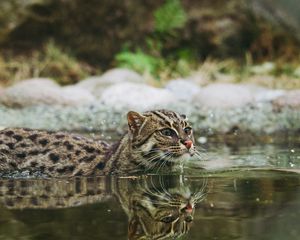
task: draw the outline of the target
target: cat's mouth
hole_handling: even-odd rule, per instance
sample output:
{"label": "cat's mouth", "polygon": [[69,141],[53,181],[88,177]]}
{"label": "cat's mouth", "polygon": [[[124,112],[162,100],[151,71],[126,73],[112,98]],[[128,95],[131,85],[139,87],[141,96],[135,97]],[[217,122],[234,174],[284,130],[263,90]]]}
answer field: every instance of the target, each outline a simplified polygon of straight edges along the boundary
{"label": "cat's mouth", "polygon": [[156,165],[161,163],[163,165],[170,166],[177,163],[182,164],[187,161],[188,161],[192,158],[195,153],[195,150],[191,149],[176,149],[176,151],[172,151],[169,149],[160,149],[160,150],[153,154],[154,155],[150,154],[143,155],[143,158],[146,158],[147,162],[149,162],[149,165],[155,164]]}
{"label": "cat's mouth", "polygon": [[194,156],[195,152],[194,148],[189,148],[191,149],[183,149],[180,151],[173,153],[174,157],[185,157],[189,158],[193,156]]}
{"label": "cat's mouth", "polygon": [[[161,159],[166,161],[169,162],[179,162],[181,163],[189,160],[193,157],[194,153],[194,151],[188,150],[188,149],[183,151],[177,152],[164,151],[161,155]],[[166,156],[169,156],[167,159]]]}

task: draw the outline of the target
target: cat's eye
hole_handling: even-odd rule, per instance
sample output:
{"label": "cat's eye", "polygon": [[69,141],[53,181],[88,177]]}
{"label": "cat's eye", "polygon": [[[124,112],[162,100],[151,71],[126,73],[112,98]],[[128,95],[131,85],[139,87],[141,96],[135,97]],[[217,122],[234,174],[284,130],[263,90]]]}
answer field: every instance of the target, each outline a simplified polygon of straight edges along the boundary
{"label": "cat's eye", "polygon": [[174,132],[175,131],[169,128],[164,128],[166,129],[162,129],[160,132],[163,134],[161,135],[168,136],[173,136],[177,134]]}
{"label": "cat's eye", "polygon": [[172,215],[168,215],[170,216],[163,217],[161,220],[161,222],[168,223],[170,223],[174,221],[175,219],[176,221],[176,217]]}
{"label": "cat's eye", "polygon": [[192,128],[190,127],[186,127],[184,130],[184,132],[188,135],[190,135],[192,131]]}

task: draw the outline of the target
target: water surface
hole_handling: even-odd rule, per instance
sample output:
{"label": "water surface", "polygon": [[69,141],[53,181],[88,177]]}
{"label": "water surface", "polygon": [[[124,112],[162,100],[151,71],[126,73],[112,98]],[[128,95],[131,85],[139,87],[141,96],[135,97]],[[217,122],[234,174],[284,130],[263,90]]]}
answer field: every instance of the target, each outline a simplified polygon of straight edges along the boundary
{"label": "water surface", "polygon": [[100,177],[65,179],[0,179],[0,239],[157,239],[281,239],[297,239],[300,235],[299,221],[300,211],[300,148],[297,142],[290,142],[279,144],[267,144],[235,146],[220,144],[204,146],[203,160],[195,160],[186,167],[183,175],[163,176],[153,175],[134,177]]}

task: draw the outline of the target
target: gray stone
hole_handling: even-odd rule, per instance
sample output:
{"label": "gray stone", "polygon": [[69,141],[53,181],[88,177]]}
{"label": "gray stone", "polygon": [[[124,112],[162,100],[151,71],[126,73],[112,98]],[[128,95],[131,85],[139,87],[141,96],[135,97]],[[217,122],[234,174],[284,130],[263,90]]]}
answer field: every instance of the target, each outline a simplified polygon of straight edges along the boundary
{"label": "gray stone", "polygon": [[[17,84],[12,87],[3,90],[5,95],[12,89],[18,89],[11,96],[10,104],[0,105],[0,127],[25,127],[43,129],[78,131],[92,131],[102,133],[101,138],[109,140],[111,135],[115,137],[126,129],[126,112],[129,110],[144,111],[153,109],[164,108],[176,111],[187,115],[196,133],[201,130],[209,135],[216,133],[249,132],[256,134],[270,134],[285,131],[299,131],[300,127],[300,90],[285,92],[278,97],[274,97],[278,92],[254,86],[240,86],[232,84],[215,84],[202,89],[193,99],[193,104],[181,100],[169,90],[152,87],[144,84],[130,83],[121,83],[110,86],[103,93],[101,99],[95,100],[88,90],[75,86],[61,87],[48,79],[34,79]],[[23,106],[17,109],[6,106]],[[212,105],[211,98],[218,98]],[[45,102],[45,96],[49,97],[48,102]],[[200,95],[202,101],[196,102]],[[90,103],[82,106],[83,102]],[[0,99],[4,99],[2,94]],[[279,110],[275,112],[274,108]],[[222,107],[215,107],[221,105]]]}
{"label": "gray stone", "polygon": [[76,86],[86,89],[95,95],[93,96],[100,97],[105,88],[114,84],[128,82],[137,83],[141,83],[144,81],[142,76],[137,73],[133,71],[128,69],[116,68],[117,69],[112,69],[104,73],[103,75],[90,77],[76,84],[78,85]]}
{"label": "gray stone", "polygon": [[257,102],[269,102],[281,96],[285,93],[285,90],[275,89],[271,89],[263,87],[258,86],[253,84],[245,84],[241,86],[243,86],[247,87],[250,90],[254,97],[254,100]]}
{"label": "gray stone", "polygon": [[39,105],[43,104],[48,105],[67,105],[74,106],[91,103],[94,99],[91,93],[86,90],[73,87],[67,87],[63,88],[50,79],[40,78],[36,78],[23,81],[5,89],[1,92],[0,99],[0,104],[10,107],[14,108],[25,107],[35,105]]}
{"label": "gray stone", "polygon": [[254,101],[254,96],[251,90],[246,86],[234,84],[225,84],[215,83],[217,84],[212,84],[202,88],[198,95],[194,97],[193,101],[200,106],[206,108],[229,108],[240,107]]}
{"label": "gray stone", "polygon": [[[294,90],[286,92],[285,94],[277,98],[272,101],[273,107],[278,110],[286,107],[300,110],[300,89],[296,90]],[[300,122],[300,119],[299,120]]]}
{"label": "gray stone", "polygon": [[176,79],[170,81],[166,84],[165,88],[175,95],[179,100],[191,101],[195,95],[199,94],[200,90],[200,87],[196,84],[193,82],[186,79]]}
{"label": "gray stone", "polygon": [[68,105],[73,105],[75,106],[80,105],[84,105],[93,103],[96,99],[88,90],[75,86],[68,86],[62,88],[62,94],[64,97],[67,106]]}
{"label": "gray stone", "polygon": [[144,84],[130,83],[119,83],[121,84],[116,84],[106,89],[102,94],[100,101],[106,105],[113,108],[124,109],[133,109],[141,111],[157,108],[161,108],[165,107],[169,104],[177,101],[176,97],[171,93],[167,90],[153,87]]}

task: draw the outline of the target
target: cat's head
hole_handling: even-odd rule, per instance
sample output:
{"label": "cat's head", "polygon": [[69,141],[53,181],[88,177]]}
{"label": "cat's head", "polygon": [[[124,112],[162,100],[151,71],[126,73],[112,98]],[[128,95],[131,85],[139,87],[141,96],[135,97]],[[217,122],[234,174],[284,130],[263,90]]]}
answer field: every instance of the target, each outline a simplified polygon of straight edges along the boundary
{"label": "cat's head", "polygon": [[129,221],[128,237],[130,240],[143,239],[173,239],[178,238],[188,233],[193,222],[194,209],[194,205],[188,201],[178,206],[172,206],[172,204],[161,204],[157,203],[152,207],[147,206],[153,204],[149,199],[149,203],[144,203],[148,200],[144,199],[140,202],[144,205],[139,206],[135,206],[135,214]]}
{"label": "cat's head", "polygon": [[130,208],[126,211],[129,213],[128,237],[130,240],[145,239],[174,239],[182,236],[188,233],[193,222],[193,218],[195,210],[195,205],[197,202],[197,198],[195,193],[191,191],[190,186],[185,183],[186,182],[180,183],[180,177],[176,176],[152,176],[148,176],[147,179],[135,181],[133,183],[139,182],[138,186],[135,186],[135,190],[130,194],[128,207]]}
{"label": "cat's head", "polygon": [[194,140],[192,127],[189,124],[186,116],[172,111],[164,110],[158,110],[154,111],[150,111],[143,113],[139,113],[130,111],[127,116],[128,117],[129,133],[133,150],[140,152],[144,159],[149,159],[149,165],[151,161],[155,161],[159,158],[167,162],[174,162],[189,159],[195,152]]}

